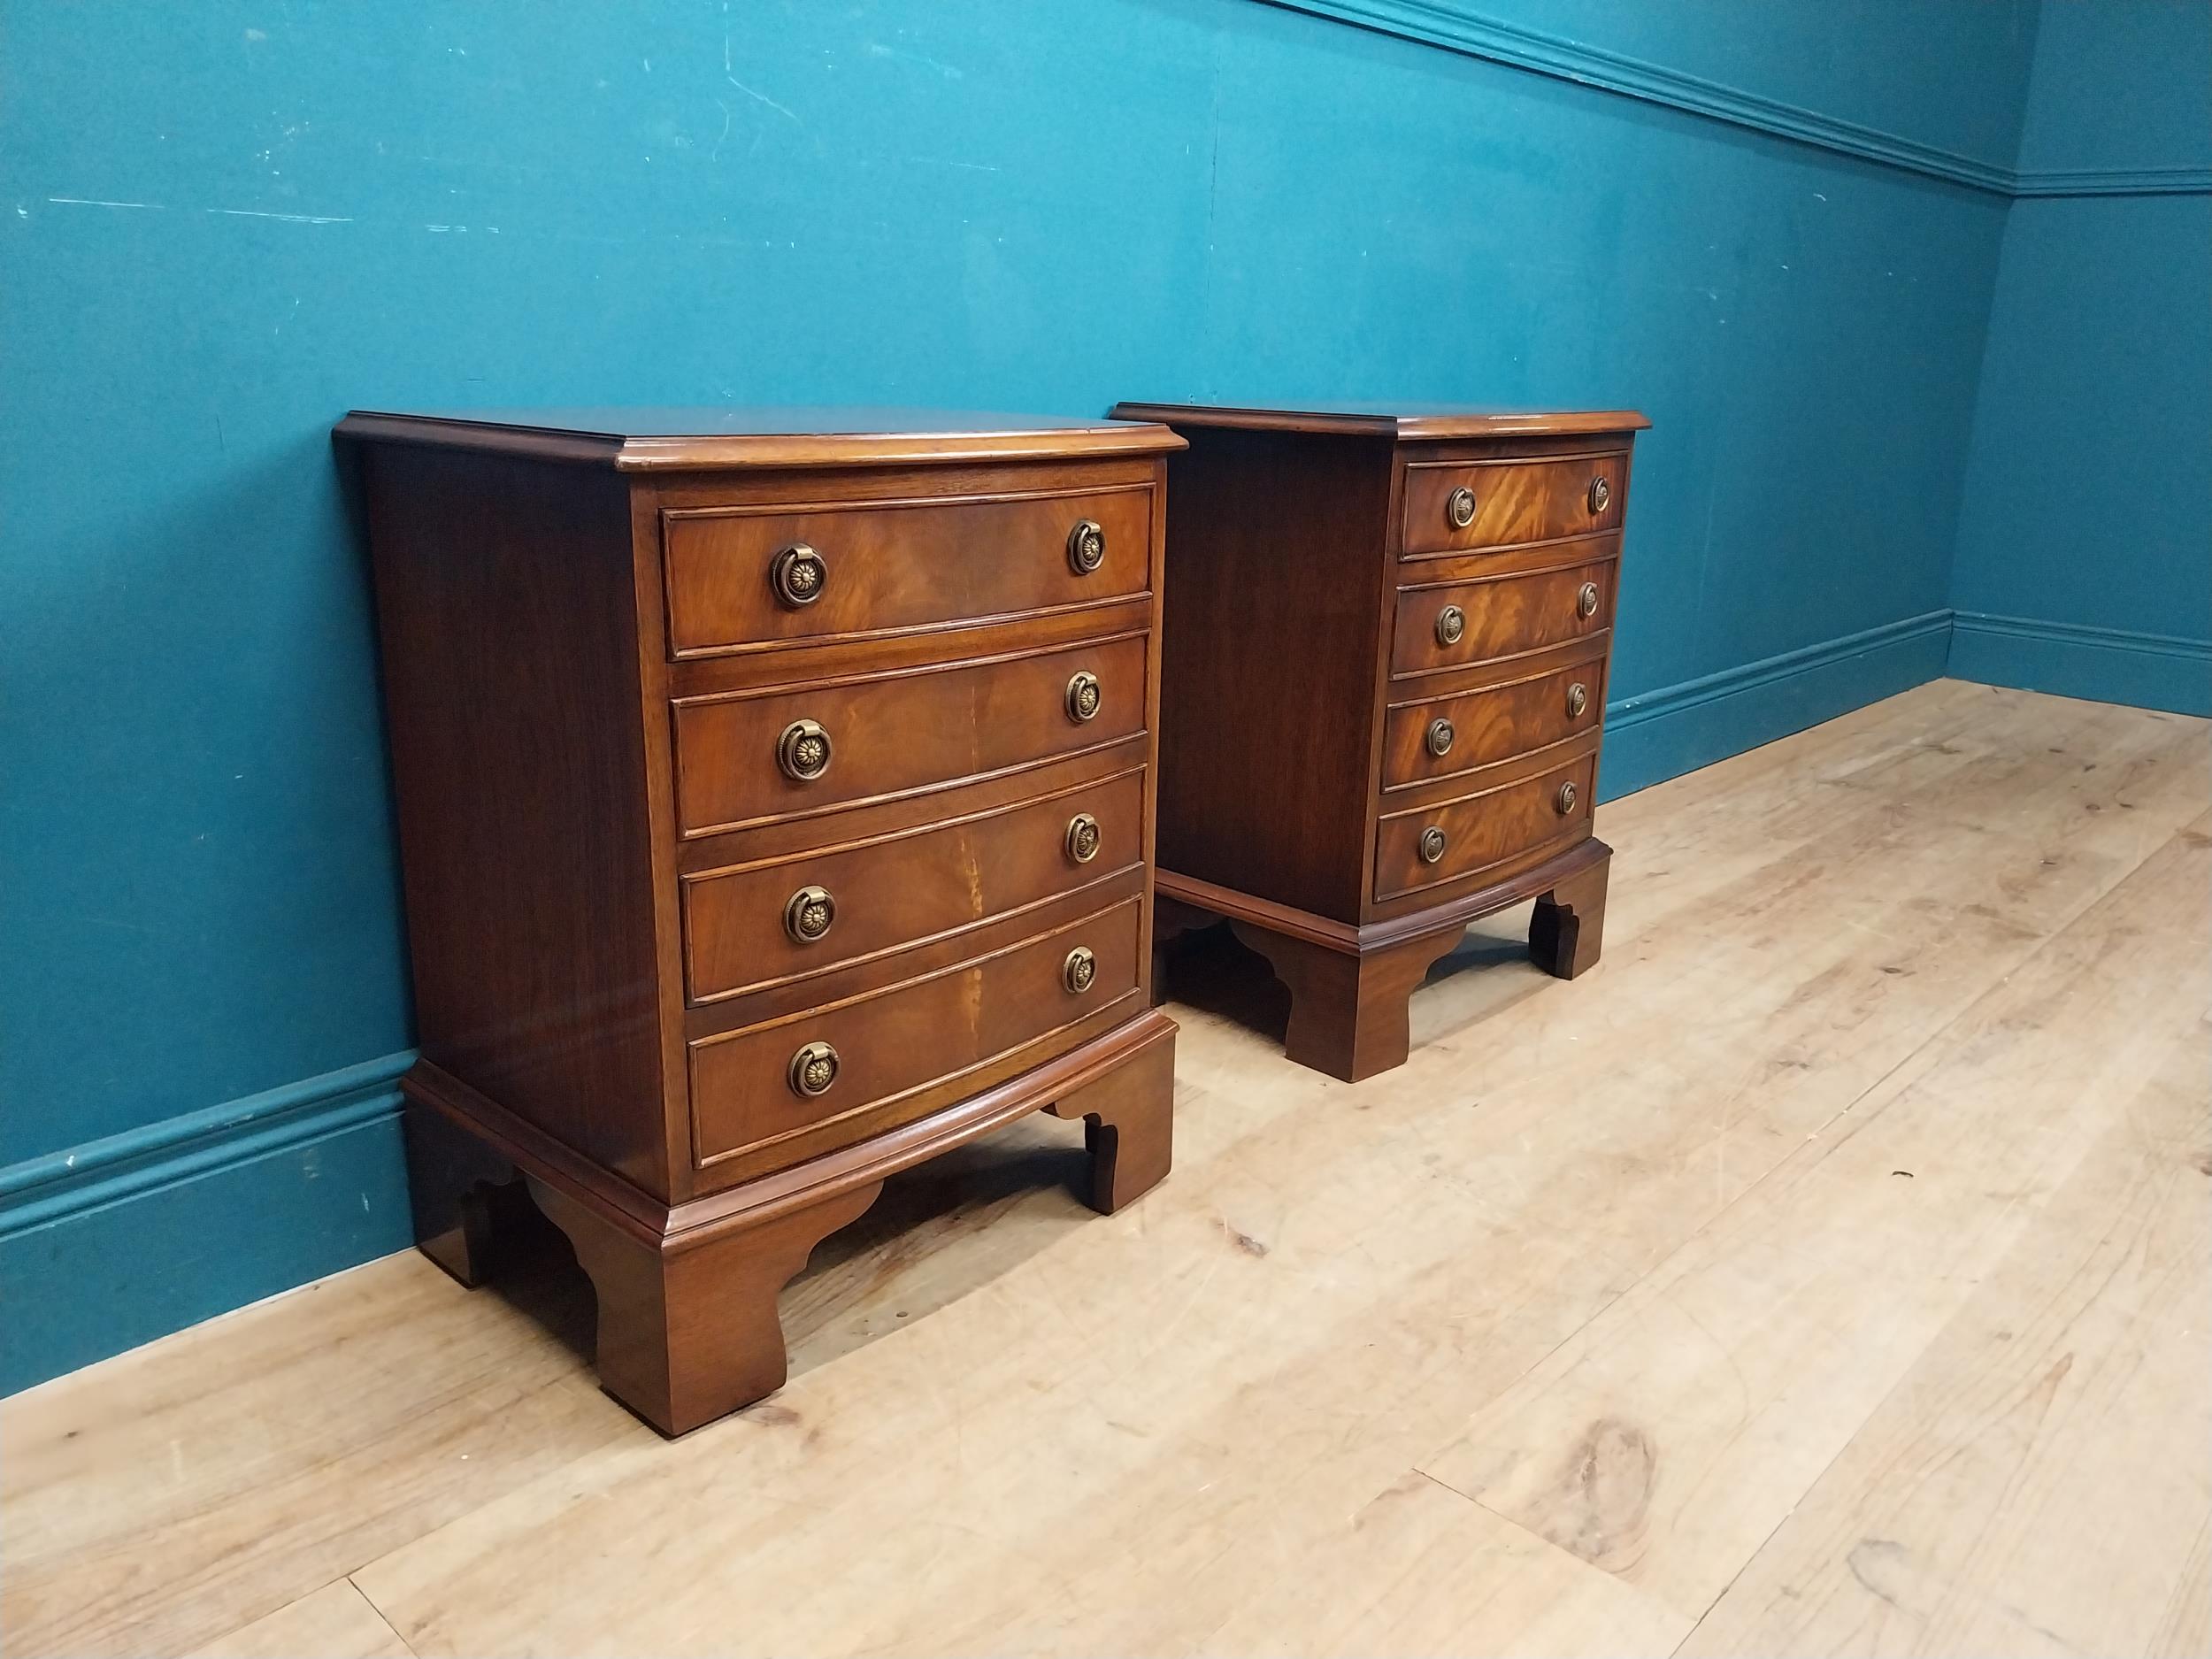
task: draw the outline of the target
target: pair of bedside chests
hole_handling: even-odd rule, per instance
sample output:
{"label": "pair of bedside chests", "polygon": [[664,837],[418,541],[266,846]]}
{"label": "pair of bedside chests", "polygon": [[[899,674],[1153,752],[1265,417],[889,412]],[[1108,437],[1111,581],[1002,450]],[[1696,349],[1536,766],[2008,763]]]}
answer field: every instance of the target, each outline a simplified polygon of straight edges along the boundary
{"label": "pair of bedside chests", "polygon": [[402,1085],[417,1238],[426,1254],[472,1285],[529,1199],[567,1234],[597,1294],[602,1384],[662,1432],[677,1434],[772,1392],[786,1377],[776,1297],[821,1238],[863,1213],[887,1176],[1037,1109],[1084,1122],[1092,1205],[1111,1212],[1170,1168],[1175,1025],[1153,1005],[1156,944],[1225,918],[1290,989],[1290,1057],[1355,1081],[1407,1058],[1409,995],[1472,918],[1532,897],[1535,960],[1571,978],[1598,956],[1609,853],[1590,826],[1635,414],[1361,413],[1127,403],[1089,423],[850,411],[561,411],[441,417],[356,412],[338,428],[365,509],[374,570],[421,1058]]}

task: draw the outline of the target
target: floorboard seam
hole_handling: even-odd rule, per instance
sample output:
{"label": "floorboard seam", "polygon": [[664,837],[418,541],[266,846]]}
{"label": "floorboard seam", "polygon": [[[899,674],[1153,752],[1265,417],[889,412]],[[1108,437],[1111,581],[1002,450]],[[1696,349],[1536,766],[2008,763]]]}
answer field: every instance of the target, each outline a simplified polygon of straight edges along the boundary
{"label": "floorboard seam", "polygon": [[359,1584],[352,1573],[349,1573],[344,1580],[391,1634],[393,1640],[412,1659],[419,1659],[417,1649],[399,1630],[392,1619],[373,1600]]}

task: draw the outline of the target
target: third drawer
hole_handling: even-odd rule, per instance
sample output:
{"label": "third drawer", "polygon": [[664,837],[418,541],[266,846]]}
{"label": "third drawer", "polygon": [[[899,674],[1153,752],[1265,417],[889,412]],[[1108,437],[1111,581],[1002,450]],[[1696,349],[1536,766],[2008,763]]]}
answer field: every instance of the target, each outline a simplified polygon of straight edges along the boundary
{"label": "third drawer", "polygon": [[1141,767],[1011,805],[862,841],[694,874],[683,878],[685,959],[689,998],[696,1004],[862,962],[1018,911],[1135,865],[1142,857],[1144,772]]}
{"label": "third drawer", "polygon": [[1597,634],[1610,626],[1617,560],[1609,557],[1530,572],[1441,584],[1402,588],[1398,594],[1392,653],[1392,672],[1399,675],[1437,672],[1530,653]]}
{"label": "third drawer", "polygon": [[1535,750],[1595,729],[1602,716],[1606,660],[1601,655],[1549,672],[1506,683],[1391,707],[1386,716],[1382,774],[1386,792],[1451,777]]}

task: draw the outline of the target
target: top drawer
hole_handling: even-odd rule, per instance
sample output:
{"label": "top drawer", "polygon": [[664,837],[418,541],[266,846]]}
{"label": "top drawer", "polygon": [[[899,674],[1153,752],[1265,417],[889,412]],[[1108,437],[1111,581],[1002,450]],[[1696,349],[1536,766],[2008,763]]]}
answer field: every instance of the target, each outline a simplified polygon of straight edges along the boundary
{"label": "top drawer", "polygon": [[1624,452],[1506,461],[1410,462],[1407,464],[1402,539],[1407,556],[1516,544],[1615,529],[1621,524],[1628,456]]}
{"label": "top drawer", "polygon": [[807,506],[664,508],[662,519],[671,655],[679,657],[720,655],[786,643],[918,631],[1116,599],[1148,589],[1152,497],[1149,486],[1135,485],[1074,494]]}

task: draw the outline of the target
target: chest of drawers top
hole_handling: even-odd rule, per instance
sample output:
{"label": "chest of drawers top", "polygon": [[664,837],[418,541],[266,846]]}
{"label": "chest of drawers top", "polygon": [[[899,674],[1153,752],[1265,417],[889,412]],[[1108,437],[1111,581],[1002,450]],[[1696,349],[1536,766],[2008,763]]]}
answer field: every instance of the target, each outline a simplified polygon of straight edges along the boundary
{"label": "chest of drawers top", "polygon": [[1151,831],[1162,458],[1182,442],[1157,424],[873,410],[675,409],[349,415],[339,433],[357,465],[373,552],[421,1047],[425,1056],[566,1148],[660,1200],[675,1203],[884,1133],[1092,1040],[1142,1010]]}

